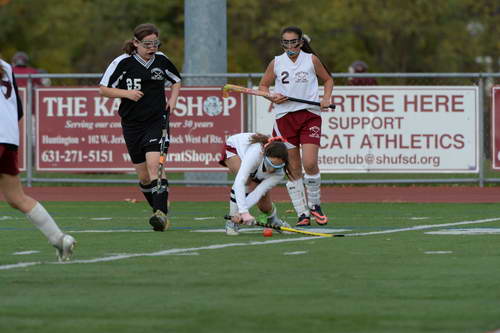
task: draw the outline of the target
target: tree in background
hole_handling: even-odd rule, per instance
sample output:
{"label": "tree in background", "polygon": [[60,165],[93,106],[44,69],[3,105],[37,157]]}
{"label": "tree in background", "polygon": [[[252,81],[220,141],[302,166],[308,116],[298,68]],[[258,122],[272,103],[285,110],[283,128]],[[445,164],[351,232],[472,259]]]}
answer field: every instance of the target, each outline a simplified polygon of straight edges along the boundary
{"label": "tree in background", "polygon": [[[282,27],[296,25],[312,38],[312,45],[332,72],[345,72],[353,60],[361,59],[368,63],[372,72],[476,72],[488,70],[485,66],[477,61],[477,57],[492,57],[491,70],[499,72],[500,43],[496,37],[500,23],[500,2],[488,0],[419,0],[411,1],[389,0],[317,0],[313,1],[293,0],[228,0],[228,67],[230,72],[263,72],[266,65],[280,49],[279,37]],[[161,29],[166,54],[181,66],[184,58],[184,0],[163,1],[153,0],[37,0],[0,0],[0,53],[8,60],[18,50],[27,51],[35,65],[51,72],[102,72],[104,65],[120,52],[123,41],[130,37],[129,33],[139,22],[152,21]]]}
{"label": "tree in background", "polygon": [[135,1],[127,0],[71,0],[67,1],[51,0],[32,1],[28,0],[17,0],[6,3],[0,9],[0,21],[2,25],[0,32],[0,51],[8,60],[19,49],[27,52],[36,66],[44,68],[53,73],[76,72],[101,72],[116,55],[120,53],[123,42],[132,36],[128,36],[135,26],[147,20],[155,23],[162,32],[161,38],[166,48],[166,52],[176,63],[183,62],[183,2],[148,0]]}
{"label": "tree in background", "polygon": [[[261,72],[279,46],[278,39],[281,28],[290,25],[297,25],[312,38],[312,45],[333,72],[345,72],[352,60],[362,59],[369,64],[372,72],[463,72],[484,70],[475,60],[478,55],[487,54],[495,55],[497,60],[500,56],[500,44],[495,36],[500,24],[500,2],[485,0],[451,0],[433,1],[427,0],[411,1],[389,0],[319,0],[311,1],[279,0],[275,1],[257,0],[250,4],[243,0],[231,0],[229,8],[229,15],[228,19],[231,31],[229,35],[230,54],[236,57],[229,62],[240,71],[256,71]],[[474,22],[480,24],[482,30],[471,35],[469,25]],[[259,69],[254,67],[258,62],[261,64]]]}

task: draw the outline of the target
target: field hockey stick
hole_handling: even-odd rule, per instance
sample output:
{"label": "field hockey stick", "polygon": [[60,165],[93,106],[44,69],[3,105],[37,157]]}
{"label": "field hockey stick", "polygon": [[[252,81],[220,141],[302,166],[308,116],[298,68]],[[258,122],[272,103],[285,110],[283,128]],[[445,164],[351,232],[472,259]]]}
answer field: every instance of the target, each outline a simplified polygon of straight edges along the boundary
{"label": "field hockey stick", "polygon": [[[279,231],[284,231],[302,234],[313,236],[326,237],[343,237],[346,235],[340,234],[330,234],[313,232],[302,230],[292,228],[273,225],[269,223],[265,222],[263,222],[258,217],[255,221],[254,225],[266,228],[270,228]],[[227,215],[225,215],[224,219],[229,220],[231,220],[231,216]]]}
{"label": "field hockey stick", "polygon": [[[270,93],[248,88],[236,85],[226,84],[222,89],[224,97],[228,97],[231,91],[244,93],[245,94],[260,96],[268,98],[272,98],[274,95]],[[307,104],[320,106],[319,102],[312,101],[291,97],[287,97],[288,100],[291,101],[299,102]],[[331,104],[328,108],[334,109],[336,108],[335,104]]]}
{"label": "field hockey stick", "polygon": [[162,127],[162,136],[160,140],[160,154],[158,170],[157,189],[156,187],[158,193],[162,193],[164,191],[162,188],[162,181],[164,170],[164,164],[165,164],[169,146],[169,126],[170,108],[168,108],[163,116]]}

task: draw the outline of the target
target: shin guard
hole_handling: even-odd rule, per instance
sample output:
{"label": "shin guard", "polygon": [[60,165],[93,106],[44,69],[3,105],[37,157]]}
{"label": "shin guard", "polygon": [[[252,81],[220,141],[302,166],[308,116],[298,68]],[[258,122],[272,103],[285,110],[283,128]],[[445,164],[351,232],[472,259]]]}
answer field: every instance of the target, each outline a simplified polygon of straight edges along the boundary
{"label": "shin guard", "polygon": [[319,172],[318,174],[314,175],[307,175],[307,173],[304,177],[304,184],[307,191],[308,207],[312,208],[317,205],[320,205],[320,194],[321,176]]}
{"label": "shin guard", "polygon": [[230,209],[229,214],[230,216],[234,216],[239,213],[237,212],[239,211],[238,208],[235,197],[235,193],[233,189],[231,189],[229,207]]}
{"label": "shin guard", "polygon": [[292,181],[291,180],[286,183],[286,186],[293,205],[296,212],[299,217],[303,214],[309,217],[309,211],[307,207],[307,203],[304,186],[302,178]]}

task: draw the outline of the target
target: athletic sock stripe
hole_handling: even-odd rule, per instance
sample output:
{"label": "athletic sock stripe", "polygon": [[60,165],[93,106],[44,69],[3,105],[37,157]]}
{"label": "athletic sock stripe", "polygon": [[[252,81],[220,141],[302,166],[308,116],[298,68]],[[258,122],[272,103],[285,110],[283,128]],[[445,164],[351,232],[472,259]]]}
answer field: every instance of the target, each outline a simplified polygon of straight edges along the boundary
{"label": "athletic sock stripe", "polygon": [[153,185],[152,183],[148,184],[145,184],[139,183],[139,186],[142,192],[146,193],[151,192]]}

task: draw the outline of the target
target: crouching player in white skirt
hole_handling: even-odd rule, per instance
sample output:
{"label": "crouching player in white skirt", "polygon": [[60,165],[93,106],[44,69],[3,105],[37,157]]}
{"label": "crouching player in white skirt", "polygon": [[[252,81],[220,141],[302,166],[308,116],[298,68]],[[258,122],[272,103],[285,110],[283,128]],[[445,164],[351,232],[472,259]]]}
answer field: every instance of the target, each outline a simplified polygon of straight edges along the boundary
{"label": "crouching player in white skirt", "polygon": [[241,133],[228,137],[220,164],[229,168],[232,173],[236,174],[235,180],[231,190],[230,199],[230,215],[233,220],[227,220],[225,229],[227,235],[239,235],[239,223],[250,225],[255,224],[255,218],[250,214],[249,209],[256,204],[261,211],[267,215],[267,222],[273,225],[289,227],[287,223],[279,219],[276,208],[271,199],[269,191],[281,181],[285,175],[290,176],[288,161],[288,150],[281,137],[271,137],[257,133]]}

